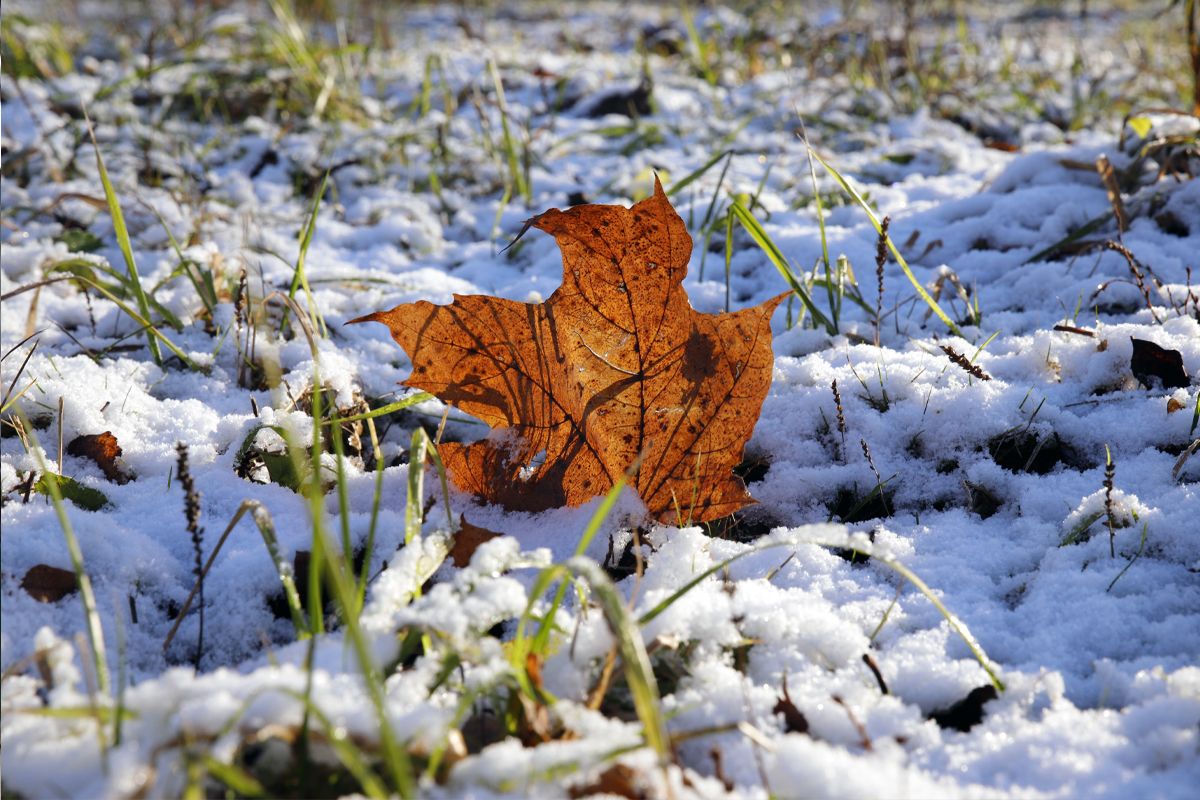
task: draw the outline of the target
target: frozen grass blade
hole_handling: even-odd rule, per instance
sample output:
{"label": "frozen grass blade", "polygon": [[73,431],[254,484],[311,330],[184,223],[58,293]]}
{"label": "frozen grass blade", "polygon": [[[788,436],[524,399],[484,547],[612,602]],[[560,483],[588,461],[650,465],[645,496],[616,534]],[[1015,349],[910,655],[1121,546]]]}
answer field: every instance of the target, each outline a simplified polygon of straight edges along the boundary
{"label": "frozen grass blade", "polygon": [[[887,237],[887,246],[906,276],[921,298],[935,315],[946,325],[951,332],[962,338],[966,338],[956,324],[946,313],[916,278],[906,261],[890,237]],[[807,148],[812,157],[819,161],[850,197],[867,215],[878,234],[882,231],[881,222],[869,205],[853,185],[823,158],[812,146]]]}
{"label": "frozen grass blade", "polygon": [[[606,495],[590,519],[575,549],[574,558],[582,557],[609,515],[629,477],[623,476]],[[549,611],[543,616],[541,625],[528,651],[543,654],[547,651],[554,617],[565,597],[568,585],[564,582],[559,585]],[[518,625],[515,641],[519,643],[526,642],[524,633],[527,622],[532,618],[533,602],[547,590],[553,579],[551,575],[552,568],[547,568],[539,577],[534,588],[530,593],[530,602]],[[524,663],[525,648],[517,647],[521,657],[520,666]]]}
{"label": "frozen grass blade", "polygon": [[366,589],[369,578],[377,527],[378,515],[381,505],[384,471],[383,456],[373,418],[366,421],[375,460],[375,478],[371,511],[356,594],[355,615],[360,614],[364,606]]}
{"label": "frozen grass blade", "polygon": [[733,154],[733,150],[722,150],[712,157],[702,166],[687,175],[672,185],[665,193],[669,196],[673,196],[700,178],[714,166],[723,159],[731,158]]}
{"label": "frozen grass blade", "polygon": [[91,122],[85,112],[85,119],[89,135],[94,149],[97,167],[118,245],[126,264],[128,285],[132,290],[145,325],[148,327],[147,338],[151,354],[155,363],[161,366],[162,360],[158,342],[151,333],[152,327],[150,323],[150,305],[142,286],[139,273],[134,258],[131,241],[120,204],[104,164]]}

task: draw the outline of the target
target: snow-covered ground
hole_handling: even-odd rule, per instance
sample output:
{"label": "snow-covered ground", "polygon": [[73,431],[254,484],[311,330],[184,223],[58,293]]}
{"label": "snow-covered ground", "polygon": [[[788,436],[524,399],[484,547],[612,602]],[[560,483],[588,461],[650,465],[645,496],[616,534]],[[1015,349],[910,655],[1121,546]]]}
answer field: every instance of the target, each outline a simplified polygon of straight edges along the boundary
{"label": "snow-covered ground", "polygon": [[[386,466],[378,511],[371,456],[344,460],[348,534],[355,550],[375,531],[362,631],[385,676],[385,714],[419,770],[442,748],[450,765],[418,784],[430,797],[581,796],[584,788],[655,797],[1192,797],[1200,782],[1200,453],[1193,458],[1200,360],[1200,160],[1195,117],[1153,112],[1122,126],[1118,93],[1161,107],[1174,92],[1144,36],[1180,22],[1165,2],[1060,14],[1009,3],[957,34],[953,18],[916,20],[925,71],[963,80],[934,98],[893,52],[884,84],[862,75],[865,24],[828,9],[766,18],[725,10],[694,12],[701,54],[675,4],[482,7],[426,6],[382,19],[387,38],[324,63],[306,110],[301,68],[245,56],[286,26],[262,8],[196,15],[190,44],[164,35],[146,55],[153,19],[122,19],[118,4],[79,9],[67,38],[87,19],[115,36],[71,39],[75,66],[52,78],[2,76],[2,384],[35,429],[17,437],[6,409],[0,473],[3,494],[2,773],[5,797],[169,797],[233,762],[268,786],[283,786],[307,691],[322,715],[319,757],[336,764],[339,741],[375,758],[381,729],[344,629],[297,642],[271,558],[248,515],[233,530],[204,582],[204,646],[199,674],[191,666],[200,623],[193,606],[167,650],[162,645],[195,580],[175,446],[187,444],[208,554],[245,499],[260,502],[273,519],[284,561],[313,548],[307,500],[245,464],[247,437],[260,425],[284,426],[309,446],[314,369],[346,415],[398,400],[411,365],[381,327],[343,322],[403,302],[477,292],[536,303],[557,288],[563,266],[552,238],[533,232],[503,251],[529,215],[585,201],[628,203],[650,191],[655,170],[669,188],[726,149],[732,151],[672,197],[696,241],[686,286],[694,308],[711,313],[754,305],[788,288],[764,252],[738,227],[726,282],[724,209],[744,194],[773,241],[807,279],[822,250],[802,123],[814,147],[891,219],[890,237],[963,333],[953,336],[889,259],[877,308],[876,230],[817,163],[830,258],[848,257],[865,307],[844,298],[837,333],[814,328],[797,301],[776,313],[774,380],[747,451],[756,505],[721,532],[649,526],[637,496],[625,491],[586,551],[611,569],[635,619],[720,562],[735,557],[641,627],[675,751],[665,765],[647,744],[620,677],[598,710],[587,705],[616,640],[599,607],[568,592],[541,675],[554,733],[543,743],[473,733],[517,691],[510,646],[540,567],[569,559],[600,502],[534,514],[507,512],[452,492],[452,511],[506,536],[483,545],[465,569],[443,563],[423,593],[413,593],[444,552],[445,510],[436,478],[428,477],[425,534],[404,547],[407,450],[416,425],[434,433],[445,409],[435,400],[378,420]],[[100,293],[59,277],[100,264],[126,274],[79,104],[85,104],[129,227],[142,284],[182,328],[159,327],[198,367],[163,352],[157,366],[136,321]],[[99,511],[64,504],[95,594],[114,690],[98,693],[79,592],[42,603],[22,583],[36,565],[72,569],[57,509],[31,485],[46,468],[105,495]],[[329,336],[282,335],[281,318],[312,199],[326,169],[332,170],[306,257],[307,277]],[[108,430],[120,444],[124,484],[59,444]],[[35,46],[53,35],[48,7],[5,3],[6,33]],[[1150,341],[1181,356],[1186,382],[1146,377],[1132,340]],[[251,327],[234,307],[244,272],[258,361],[278,384],[239,368]],[[1128,225],[1121,233],[1095,162],[1104,154],[1118,173]],[[1004,689],[980,708],[951,707],[993,683],[968,641],[975,641]],[[445,436],[470,441],[486,430],[451,410]],[[213,313],[179,265],[214,276]],[[902,34],[896,4],[879,6],[876,33]],[[400,658],[402,631],[425,630],[424,655]],[[331,547],[341,547],[338,492],[325,500]],[[952,616],[948,618],[896,566],[923,580]],[[943,345],[974,361],[987,380],[953,363]],[[621,555],[637,533],[641,574]],[[358,777],[319,791],[373,790]],[[831,302],[820,283],[810,290],[824,314]],[[269,428],[248,449],[271,449]],[[128,712],[114,739],[117,702]]]}

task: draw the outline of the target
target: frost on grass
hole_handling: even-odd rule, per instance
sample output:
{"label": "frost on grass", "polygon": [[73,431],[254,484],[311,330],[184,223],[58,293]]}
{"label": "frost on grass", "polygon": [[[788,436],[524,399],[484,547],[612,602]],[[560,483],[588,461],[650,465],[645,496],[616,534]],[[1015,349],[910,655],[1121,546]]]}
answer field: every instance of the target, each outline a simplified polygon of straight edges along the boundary
{"label": "frost on grass", "polygon": [[[1200,374],[1200,189],[1195,118],[1141,110],[1180,106],[1181,27],[1148,6],[1093,9],[1088,19],[1013,2],[972,9],[964,34],[923,17],[878,75],[860,46],[880,30],[841,14],[693,8],[694,38],[674,6],[499,9],[423,6],[369,28],[390,35],[364,51],[336,47],[336,26],[301,19],[317,69],[290,61],[286,4],[229,9],[158,37],[115,5],[98,4],[84,26],[19,0],[5,4],[0,249],[3,507],[0,754],[5,796],[169,797],[239,779],[230,763],[272,792],[294,791],[299,765],[337,781],[337,792],[375,791],[346,765],[342,743],[384,775],[381,710],[427,797],[525,797],[617,790],[657,797],[1188,797],[1200,781],[1200,546],[1195,375]],[[469,445],[485,427],[429,399],[374,419],[378,454],[365,421],[337,421],[394,403],[412,365],[382,333],[341,324],[372,309],[479,293],[536,304],[559,287],[563,262],[548,236],[504,247],[532,214],[589,202],[630,204],[649,192],[656,172],[694,240],[685,291],[697,312],[749,309],[789,288],[768,256],[741,225],[726,226],[731,197],[740,197],[832,326],[817,325],[799,298],[775,313],[773,381],[741,469],[758,506],[702,529],[651,527],[636,496],[620,495],[583,554],[608,569],[653,673],[675,757],[665,767],[647,745],[616,635],[584,580],[533,593],[543,567],[569,560],[599,503],[532,513],[505,512],[450,492],[450,517],[506,534],[479,546],[463,569],[448,563],[447,503],[433,470],[424,479],[423,519],[405,513],[416,427]],[[198,675],[189,667],[199,619],[189,611],[166,653],[162,645],[192,587],[194,559],[173,468],[175,444],[187,443],[208,546],[247,498],[269,511],[284,572],[296,571],[313,549],[312,513],[287,455],[288,440],[322,487],[329,553],[368,579],[359,629],[379,685],[365,683],[354,638],[333,604],[292,621],[276,566],[249,517],[232,530],[205,581],[205,646]],[[99,697],[78,593],[42,603],[20,585],[34,567],[72,568],[57,510],[36,487],[43,467],[107,498],[96,512],[67,499],[63,509],[91,577],[116,695]],[[170,355],[154,363],[142,324],[96,286],[138,311],[79,110],[84,103],[93,121],[157,327],[199,370]],[[878,237],[861,209],[816,165],[830,277],[798,113],[811,143],[890,222],[890,239],[962,335],[951,335],[890,257],[875,274]],[[108,431],[120,444],[125,484],[67,445]],[[1176,354],[1190,382],[1157,379],[1136,363],[1135,339]],[[329,172],[301,277],[295,270],[313,199]],[[1113,166],[1125,226],[1096,166],[1102,155]],[[326,424],[314,438],[311,411],[319,394]],[[300,638],[314,617],[330,632]],[[983,381],[942,347],[991,376]],[[881,24],[896,4],[870,9]]]}

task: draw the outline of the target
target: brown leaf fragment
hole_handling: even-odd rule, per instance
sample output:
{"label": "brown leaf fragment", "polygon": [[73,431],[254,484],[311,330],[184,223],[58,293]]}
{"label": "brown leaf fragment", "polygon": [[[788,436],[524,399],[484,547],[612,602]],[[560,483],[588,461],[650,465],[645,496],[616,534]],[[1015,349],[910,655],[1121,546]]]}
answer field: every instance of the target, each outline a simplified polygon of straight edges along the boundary
{"label": "brown leaf fragment", "polygon": [[1156,343],[1131,337],[1133,348],[1130,367],[1134,376],[1146,389],[1155,389],[1155,383],[1161,383],[1162,388],[1186,388],[1189,384],[1189,379],[1184,367],[1180,351],[1163,348]]}
{"label": "brown leaf fragment", "polygon": [[454,565],[461,568],[468,565],[473,554],[480,545],[503,534],[471,524],[462,516],[459,529],[455,534],[453,544],[449,552],[449,557]]}
{"label": "brown leaf fragment", "polygon": [[966,732],[983,720],[985,703],[998,698],[998,693],[995,687],[989,683],[974,689],[964,698],[943,709],[931,713],[928,717],[944,729],[949,728],[962,732]]}
{"label": "brown leaf fragment", "polygon": [[71,455],[89,459],[96,463],[109,481],[119,484],[126,484],[132,477],[120,459],[123,451],[114,435],[109,430],[99,434],[79,435],[67,445],[66,452]]}
{"label": "brown leaf fragment", "polygon": [[792,702],[787,687],[786,674],[782,682],[782,692],[771,712],[783,715],[785,733],[799,733],[806,734],[809,730],[809,725],[805,716]]}
{"label": "brown leaf fragment", "polygon": [[32,597],[42,603],[53,603],[76,592],[78,588],[75,574],[71,571],[43,564],[39,564],[29,569],[22,579],[20,586]]}
{"label": "brown leaf fragment", "polygon": [[563,283],[545,303],[531,304],[493,297],[456,295],[449,306],[420,301],[351,320],[383,322],[412,359],[413,373],[404,383],[430,392],[495,429],[488,438],[471,444],[444,443],[439,451],[456,486],[511,509],[534,511],[582,503],[607,492],[640,457],[640,468],[632,482],[651,514],[664,523],[702,522],[726,516],[754,501],[732,469],[739,463],[769,387],[773,365],[769,318],[786,294],[739,312],[713,315],[693,311],[682,285],[693,244],[686,228],[657,181],[654,195],[630,207],[586,204],[564,212],[553,208],[527,223],[554,236],[564,259]]}
{"label": "brown leaf fragment", "polygon": [[594,781],[584,785],[569,788],[567,792],[568,797],[576,800],[600,795],[621,797],[630,800],[642,800],[647,796],[644,790],[638,787],[635,780],[637,774],[635,770],[623,764],[616,763],[601,772]]}

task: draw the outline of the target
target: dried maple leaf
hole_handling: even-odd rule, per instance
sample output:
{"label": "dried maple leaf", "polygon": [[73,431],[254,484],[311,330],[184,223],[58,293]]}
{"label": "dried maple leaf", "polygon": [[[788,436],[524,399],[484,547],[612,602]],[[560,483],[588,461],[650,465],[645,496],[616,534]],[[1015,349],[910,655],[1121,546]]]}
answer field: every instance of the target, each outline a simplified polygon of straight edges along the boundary
{"label": "dried maple leaf", "polygon": [[652,515],[665,522],[705,521],[723,517],[754,501],[732,470],[739,462],[769,387],[773,362],[769,317],[786,294],[740,312],[712,315],[693,311],[682,285],[693,245],[685,226],[656,180],[655,195],[630,207],[585,204],[564,212],[554,208],[525,223],[554,236],[563,256],[563,283],[545,303],[531,304],[493,297],[456,295],[446,307],[420,301],[351,320],[383,322],[414,363],[407,385],[424,389],[497,429],[482,442],[441,445],[441,456],[456,486],[509,508],[532,511],[582,503],[609,490],[640,458],[634,485]]}
{"label": "dried maple leaf", "polygon": [[67,445],[67,454],[92,460],[96,463],[109,481],[121,484],[129,482],[130,476],[125,470],[121,457],[123,452],[115,436],[109,430],[99,434],[79,435]]}

